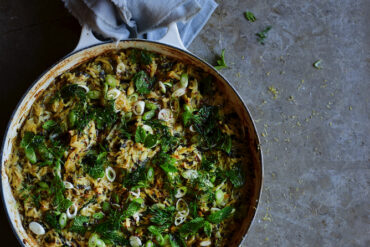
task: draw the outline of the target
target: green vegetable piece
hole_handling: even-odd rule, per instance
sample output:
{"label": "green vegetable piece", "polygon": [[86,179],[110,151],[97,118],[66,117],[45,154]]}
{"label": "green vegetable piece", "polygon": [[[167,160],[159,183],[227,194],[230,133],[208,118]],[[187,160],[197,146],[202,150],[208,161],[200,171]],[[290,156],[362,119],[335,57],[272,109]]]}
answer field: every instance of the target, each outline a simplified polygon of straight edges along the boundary
{"label": "green vegetable piece", "polygon": [[155,224],[160,225],[158,226],[168,227],[172,224],[175,211],[175,207],[174,206],[166,207],[160,207],[162,206],[158,204],[154,204],[149,210],[149,212],[151,215],[150,221]]}
{"label": "green vegetable piece", "polygon": [[98,212],[93,214],[93,218],[99,220],[104,218],[104,213],[102,212]]}
{"label": "green vegetable piece", "polygon": [[102,206],[102,210],[105,212],[109,212],[111,207],[109,203],[105,201],[106,202],[103,202]]}
{"label": "green vegetable piece", "polygon": [[157,153],[157,155],[152,159],[152,163],[156,165],[159,165],[166,173],[173,172],[177,172],[177,168],[173,165],[176,163],[176,159],[165,153],[164,153],[160,152],[162,153]]}
{"label": "green vegetable piece", "polygon": [[89,217],[85,216],[76,216],[73,221],[72,225],[69,230],[73,232],[74,232],[78,233],[82,235],[86,232],[87,228],[88,227],[86,227],[89,221]]}
{"label": "green vegetable piece", "polygon": [[236,164],[233,168],[226,172],[226,176],[230,179],[231,183],[233,184],[235,188],[241,188],[245,183],[245,173],[242,168],[242,165],[240,164]]}
{"label": "green vegetable piece", "polygon": [[138,127],[137,128],[135,134],[135,142],[138,143],[142,143],[144,142],[147,135],[146,131],[140,126]]}
{"label": "green vegetable piece", "polygon": [[201,217],[198,217],[184,224],[183,224],[179,230],[180,234],[185,235],[185,236],[190,234],[191,235],[192,235],[198,232],[198,230],[202,228],[204,225],[205,219]]}
{"label": "green vegetable piece", "polygon": [[108,74],[105,78],[105,80],[106,84],[107,84],[111,87],[117,87],[115,86],[119,85],[119,81],[116,79],[114,75],[112,75]]}
{"label": "green vegetable piece", "polygon": [[68,117],[68,123],[70,128],[73,128],[75,125],[77,120],[77,116],[76,112],[72,110],[72,111],[69,112]]}
{"label": "green vegetable piece", "polygon": [[92,90],[93,91],[89,91],[87,94],[88,98],[93,99],[99,99],[101,95],[100,91]]}
{"label": "green vegetable piece", "polygon": [[44,221],[53,229],[57,230],[57,231],[61,229],[60,220],[59,222],[58,215],[54,212],[49,211],[45,214],[44,219]]}
{"label": "green vegetable piece", "polygon": [[49,120],[45,122],[42,126],[42,128],[46,130],[50,130],[58,124],[56,122],[52,120]]}
{"label": "green vegetable piece", "polygon": [[112,196],[114,203],[118,204],[120,200],[119,199],[119,195],[115,193],[112,193]]}
{"label": "green vegetable piece", "polygon": [[147,180],[151,183],[153,183],[154,179],[154,169],[151,167],[150,167],[147,172]]}
{"label": "green vegetable piece", "polygon": [[144,144],[144,146],[148,148],[152,148],[156,146],[158,142],[158,139],[156,135],[148,134],[145,139]]}
{"label": "green vegetable piece", "polygon": [[258,42],[263,45],[265,44],[265,39],[267,38],[267,34],[271,29],[272,27],[271,26],[267,26],[264,30],[258,33],[256,33],[257,39]]}
{"label": "green vegetable piece", "polygon": [[136,91],[140,94],[146,94],[150,93],[150,89],[152,85],[153,81],[153,80],[150,79],[145,71],[140,71],[133,76],[134,85],[135,83]]}
{"label": "green vegetable piece", "polygon": [[49,187],[47,183],[42,181],[41,180],[38,184],[40,188],[45,189],[49,189]]}
{"label": "green vegetable piece", "polygon": [[321,64],[322,63],[321,59],[319,60],[317,60],[317,61],[313,63],[313,66],[317,69],[322,69]]}
{"label": "green vegetable piece", "polygon": [[228,67],[225,61],[225,49],[223,49],[220,56],[220,59],[217,60],[217,65],[214,67],[218,70],[219,70],[223,69],[228,68]]}
{"label": "green vegetable piece", "polygon": [[247,10],[244,14],[246,19],[251,22],[255,22],[256,21],[256,17],[255,16],[252,12],[248,11]]}
{"label": "green vegetable piece", "polygon": [[188,85],[188,74],[186,73],[182,73],[184,74],[181,74],[180,80],[180,84],[182,88],[186,88]]}
{"label": "green vegetable piece", "polygon": [[155,110],[159,107],[154,103],[146,101],[145,104],[145,108],[149,110]]}
{"label": "green vegetable piece", "polygon": [[224,193],[223,191],[219,189],[219,191],[218,189],[215,193],[216,204],[219,205],[223,202],[224,198]]}
{"label": "green vegetable piece", "polygon": [[34,164],[38,161],[37,160],[36,154],[33,148],[31,147],[26,147],[25,150],[25,154],[27,159],[33,164]]}
{"label": "green vegetable piece", "polygon": [[225,151],[226,153],[230,154],[232,146],[232,140],[230,136],[229,135],[225,135],[224,141],[223,142],[221,146],[221,149]]}
{"label": "green vegetable piece", "polygon": [[104,242],[100,237],[98,234],[94,233],[90,236],[88,243],[88,247],[104,247],[106,246]]}
{"label": "green vegetable piece", "polygon": [[214,224],[218,224],[225,220],[227,218],[232,214],[233,208],[230,206],[226,206],[226,207],[209,215],[207,218],[209,222]]}
{"label": "green vegetable piece", "polygon": [[132,95],[128,96],[128,101],[133,102],[134,102],[138,101],[138,97],[139,97],[137,93],[133,93],[135,94],[130,94]]}
{"label": "green vegetable piece", "polygon": [[67,222],[67,217],[66,213],[62,213],[59,217],[59,224],[62,229],[66,226]]}
{"label": "green vegetable piece", "polygon": [[204,231],[207,236],[210,237],[212,233],[212,225],[207,221],[205,221],[204,224]]}
{"label": "green vegetable piece", "polygon": [[189,126],[192,120],[193,116],[192,111],[190,107],[191,106],[189,106],[185,104],[184,107],[184,111],[182,115],[184,126]]}
{"label": "green vegetable piece", "polygon": [[143,114],[142,120],[143,118],[144,122],[145,120],[149,120],[153,118],[155,115],[155,110],[151,110]]}
{"label": "green vegetable piece", "polygon": [[141,61],[146,65],[148,65],[152,63],[152,57],[155,56],[151,53],[146,51],[141,51]]}
{"label": "green vegetable piece", "polygon": [[145,247],[154,247],[155,246],[153,242],[150,240],[148,240],[145,245]]}

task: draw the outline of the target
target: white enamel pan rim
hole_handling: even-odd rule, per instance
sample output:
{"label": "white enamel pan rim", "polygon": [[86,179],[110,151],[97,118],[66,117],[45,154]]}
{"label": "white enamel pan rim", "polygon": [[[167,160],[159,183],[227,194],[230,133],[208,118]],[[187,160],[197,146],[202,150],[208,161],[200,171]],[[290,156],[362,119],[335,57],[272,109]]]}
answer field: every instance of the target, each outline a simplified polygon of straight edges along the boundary
{"label": "white enamel pan rim", "polygon": [[[15,200],[12,194],[10,185],[5,170],[5,165],[4,163],[10,154],[11,148],[11,142],[17,132],[15,126],[20,125],[13,121],[24,118],[20,117],[14,120],[15,117],[28,114],[29,109],[31,106],[24,108],[27,104],[27,98],[35,98],[35,93],[30,96],[33,91],[39,92],[50,84],[50,82],[45,83],[44,86],[37,89],[38,84],[46,80],[44,77],[47,78],[50,71],[57,70],[57,67],[65,61],[74,57],[78,58],[78,54],[85,52],[87,50],[92,50],[97,49],[101,46],[114,44],[111,42],[102,42],[95,39],[90,31],[84,27],[82,31],[81,38],[79,43],[74,51],[61,59],[41,74],[32,84],[21,98],[12,114],[6,129],[3,140],[0,159],[1,163],[1,188],[2,200],[5,212],[10,223],[13,231],[21,246],[34,246],[32,240],[27,234],[22,226],[19,213],[16,207]],[[144,44],[144,46],[153,44],[164,46],[178,50],[186,54],[206,66],[224,82],[231,88],[234,93],[242,104],[247,116],[253,127],[255,138],[258,144],[260,143],[255,124],[246,105],[239,94],[231,84],[216,70],[209,64],[193,54],[187,51],[182,44],[180,37],[176,28],[170,26],[169,31],[165,37],[158,42],[138,39],[125,40],[119,42],[136,42]],[[258,207],[258,201],[261,196],[264,175],[263,174],[263,160],[261,150],[259,150],[260,170],[260,184],[255,207]],[[244,237],[240,239],[240,243],[245,237],[249,229],[255,218],[258,209],[256,209],[253,216],[248,225]],[[67,61],[67,68],[63,68],[63,72],[77,65]],[[51,82],[54,77],[47,79]]]}

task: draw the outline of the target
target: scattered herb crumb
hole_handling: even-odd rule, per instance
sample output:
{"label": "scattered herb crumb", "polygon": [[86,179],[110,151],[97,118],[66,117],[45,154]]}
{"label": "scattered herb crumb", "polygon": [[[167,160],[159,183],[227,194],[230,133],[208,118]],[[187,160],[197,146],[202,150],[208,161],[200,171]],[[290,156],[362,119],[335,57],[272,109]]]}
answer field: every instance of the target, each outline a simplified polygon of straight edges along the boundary
{"label": "scattered herb crumb", "polygon": [[321,64],[322,62],[320,58],[318,61],[317,59],[317,61],[313,63],[313,67],[315,67],[317,69],[322,69]]}
{"label": "scattered herb crumb", "polygon": [[244,14],[246,19],[251,22],[255,22],[256,21],[256,17],[255,16],[252,12],[248,11],[247,10]]}
{"label": "scattered herb crumb", "polygon": [[289,96],[288,101],[294,101],[294,96],[290,95],[292,96]]}
{"label": "scattered herb crumb", "polygon": [[269,86],[271,87],[268,87],[269,92],[272,94],[274,99],[276,99],[278,94],[278,90],[273,86]]}
{"label": "scattered herb crumb", "polygon": [[257,39],[258,42],[263,45],[266,43],[264,42],[267,37],[267,33],[271,30],[272,27],[271,26],[267,26],[264,30],[258,33],[256,33]]}
{"label": "scattered herb crumb", "polygon": [[352,106],[349,106],[349,110],[352,111]]}
{"label": "scattered herb crumb", "polygon": [[220,56],[220,59],[217,60],[217,65],[214,67],[218,70],[219,70],[223,69],[228,68],[228,67],[225,61],[225,55],[224,57],[225,51],[225,49],[223,49]]}

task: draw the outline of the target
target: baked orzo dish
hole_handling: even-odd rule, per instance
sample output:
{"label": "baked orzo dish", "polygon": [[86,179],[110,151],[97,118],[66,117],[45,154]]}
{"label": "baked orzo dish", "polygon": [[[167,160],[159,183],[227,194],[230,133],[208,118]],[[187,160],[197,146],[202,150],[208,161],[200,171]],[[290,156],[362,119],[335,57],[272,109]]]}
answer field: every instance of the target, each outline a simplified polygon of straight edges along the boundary
{"label": "baked orzo dish", "polygon": [[226,246],[233,233],[237,231],[250,204],[248,197],[251,175],[249,171],[250,161],[247,136],[238,116],[216,85],[215,78],[194,66],[159,54],[137,49],[125,49],[102,54],[57,77],[33,105],[13,144],[11,159],[6,164],[6,171],[22,217],[22,223],[27,232],[41,246]]}

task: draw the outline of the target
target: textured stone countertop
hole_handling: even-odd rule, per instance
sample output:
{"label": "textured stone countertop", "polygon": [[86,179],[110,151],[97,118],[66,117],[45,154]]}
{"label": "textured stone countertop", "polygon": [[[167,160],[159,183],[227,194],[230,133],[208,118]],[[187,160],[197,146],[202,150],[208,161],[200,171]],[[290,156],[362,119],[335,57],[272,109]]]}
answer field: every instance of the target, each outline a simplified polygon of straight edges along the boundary
{"label": "textured stone countertop", "polygon": [[[264,183],[262,195],[255,220],[242,246],[370,246],[370,196],[370,42],[370,0],[364,0],[305,0],[296,1],[280,0],[251,0],[247,1],[219,1],[220,5],[206,26],[188,49],[213,64],[216,56],[225,48],[227,62],[230,68],[221,71],[237,89],[250,109],[261,139],[264,158]],[[0,87],[1,120],[0,125],[3,134],[12,111],[27,88],[45,69],[72,50],[78,40],[80,28],[77,21],[69,15],[60,1],[32,0],[26,1],[0,0],[0,72],[2,76]],[[5,246],[18,246],[2,209],[0,220],[0,236]],[[268,26],[272,26],[264,46],[257,42],[255,34]],[[252,24],[242,16],[245,10],[253,11],[258,20]],[[312,64],[320,58],[322,69],[315,69]]]}

